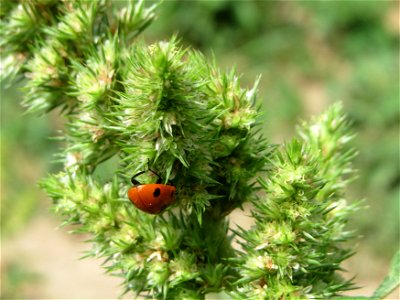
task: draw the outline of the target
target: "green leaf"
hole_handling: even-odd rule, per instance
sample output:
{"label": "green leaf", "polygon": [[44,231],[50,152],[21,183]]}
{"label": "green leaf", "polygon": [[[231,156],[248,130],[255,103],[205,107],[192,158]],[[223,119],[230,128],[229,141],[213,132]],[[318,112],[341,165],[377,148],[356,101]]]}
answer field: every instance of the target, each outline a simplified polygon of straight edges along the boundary
{"label": "green leaf", "polygon": [[400,250],[398,250],[393,259],[391,265],[388,275],[386,276],[381,284],[374,293],[372,297],[382,298],[386,296],[397,287],[399,286],[400,282]]}

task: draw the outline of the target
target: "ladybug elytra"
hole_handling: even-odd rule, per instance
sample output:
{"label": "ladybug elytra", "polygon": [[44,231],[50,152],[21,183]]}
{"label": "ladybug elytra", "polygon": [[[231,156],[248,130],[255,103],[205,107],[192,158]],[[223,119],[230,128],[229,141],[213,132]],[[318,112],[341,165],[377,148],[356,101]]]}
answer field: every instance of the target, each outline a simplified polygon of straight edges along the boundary
{"label": "ladybug elytra", "polygon": [[161,178],[158,174],[151,170],[149,170],[153,173],[158,177],[157,183],[153,184],[142,184],[134,178],[140,175],[146,172],[146,171],[139,172],[131,178],[131,181],[134,186],[128,190],[128,197],[133,204],[139,209],[145,212],[152,214],[157,214],[164,210],[167,206],[174,202],[174,196],[176,188],[170,184],[162,184]]}

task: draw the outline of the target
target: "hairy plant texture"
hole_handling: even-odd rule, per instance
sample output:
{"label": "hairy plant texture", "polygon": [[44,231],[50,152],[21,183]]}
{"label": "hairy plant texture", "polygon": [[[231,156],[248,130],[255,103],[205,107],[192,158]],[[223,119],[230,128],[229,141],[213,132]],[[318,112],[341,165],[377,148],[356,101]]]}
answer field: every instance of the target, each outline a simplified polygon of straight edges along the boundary
{"label": "hairy plant texture", "polygon": [[333,297],[337,292],[351,288],[351,282],[338,275],[337,271],[341,270],[340,263],[351,255],[353,250],[346,247],[344,243],[354,236],[351,232],[347,231],[345,227],[349,214],[355,210],[357,205],[348,205],[345,198],[344,189],[353,171],[349,163],[355,153],[354,149],[349,149],[345,146],[351,139],[347,122],[341,114],[341,105],[336,105],[311,123],[304,123],[299,129],[300,139],[296,138],[282,146],[271,159],[272,169],[269,175],[259,180],[267,194],[253,202],[255,207],[252,214],[257,224],[250,230],[240,230],[236,233],[245,240],[242,243],[244,251],[237,260],[239,271],[242,276],[238,281],[239,287],[234,295],[238,298],[247,297],[254,299],[297,299],[302,298]]}
{"label": "hairy plant texture", "polygon": [[[350,284],[336,275],[340,262],[352,253],[340,245],[352,236],[343,229],[352,206],[347,206],[344,199],[345,175],[351,170],[349,162],[354,153],[343,148],[349,139],[347,126],[337,105],[312,124],[304,124],[300,130],[301,139],[276,149],[257,133],[256,91],[258,82],[250,89],[243,89],[234,71],[223,73],[197,51],[180,47],[176,38],[148,45],[136,38],[154,18],[154,6],[146,8],[142,1],[122,3],[104,0],[64,2],[53,1],[5,2],[1,12],[1,41],[4,78],[27,76],[25,104],[29,111],[44,112],[60,107],[66,120],[63,135],[65,150],[59,154],[65,170],[42,180],[41,185],[54,201],[54,210],[64,217],[65,223],[78,225],[76,231],[91,233],[93,249],[86,255],[105,258],[105,269],[124,278],[125,290],[161,299],[203,299],[207,293],[226,290],[236,297],[274,299],[285,297],[330,296],[348,288]],[[153,216],[137,210],[126,197],[131,175],[150,168],[157,171],[165,182],[172,182],[176,187],[176,202],[159,215]],[[253,202],[256,225],[251,231],[229,232],[226,216],[249,200]],[[232,248],[231,241],[236,234],[243,238],[243,253]],[[99,172],[107,165],[112,166],[109,177],[100,178]],[[150,174],[143,174],[142,181],[151,182],[155,180]],[[260,189],[265,191],[260,197],[255,196]]]}

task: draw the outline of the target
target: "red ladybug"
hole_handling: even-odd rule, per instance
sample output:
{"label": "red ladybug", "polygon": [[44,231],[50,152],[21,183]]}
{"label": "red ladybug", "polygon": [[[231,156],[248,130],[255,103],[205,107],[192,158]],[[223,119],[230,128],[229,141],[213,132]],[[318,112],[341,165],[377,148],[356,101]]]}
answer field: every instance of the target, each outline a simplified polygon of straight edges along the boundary
{"label": "red ladybug", "polygon": [[168,184],[161,184],[162,181],[160,176],[156,173],[154,171],[150,170],[153,173],[158,177],[157,183],[153,184],[142,184],[134,178],[136,177],[146,172],[146,171],[139,172],[131,178],[131,181],[134,186],[128,190],[128,197],[133,204],[139,209],[145,212],[152,214],[157,214],[164,210],[167,206],[174,202],[174,194],[176,189],[174,185]]}

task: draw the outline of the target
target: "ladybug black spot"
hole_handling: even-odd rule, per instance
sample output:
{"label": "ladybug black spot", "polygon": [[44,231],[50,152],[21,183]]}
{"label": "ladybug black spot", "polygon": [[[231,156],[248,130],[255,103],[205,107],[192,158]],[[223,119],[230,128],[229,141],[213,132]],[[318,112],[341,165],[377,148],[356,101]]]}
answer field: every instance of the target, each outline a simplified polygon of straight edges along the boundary
{"label": "ladybug black spot", "polygon": [[160,188],[156,188],[153,193],[154,198],[155,197],[158,197],[160,194]]}

